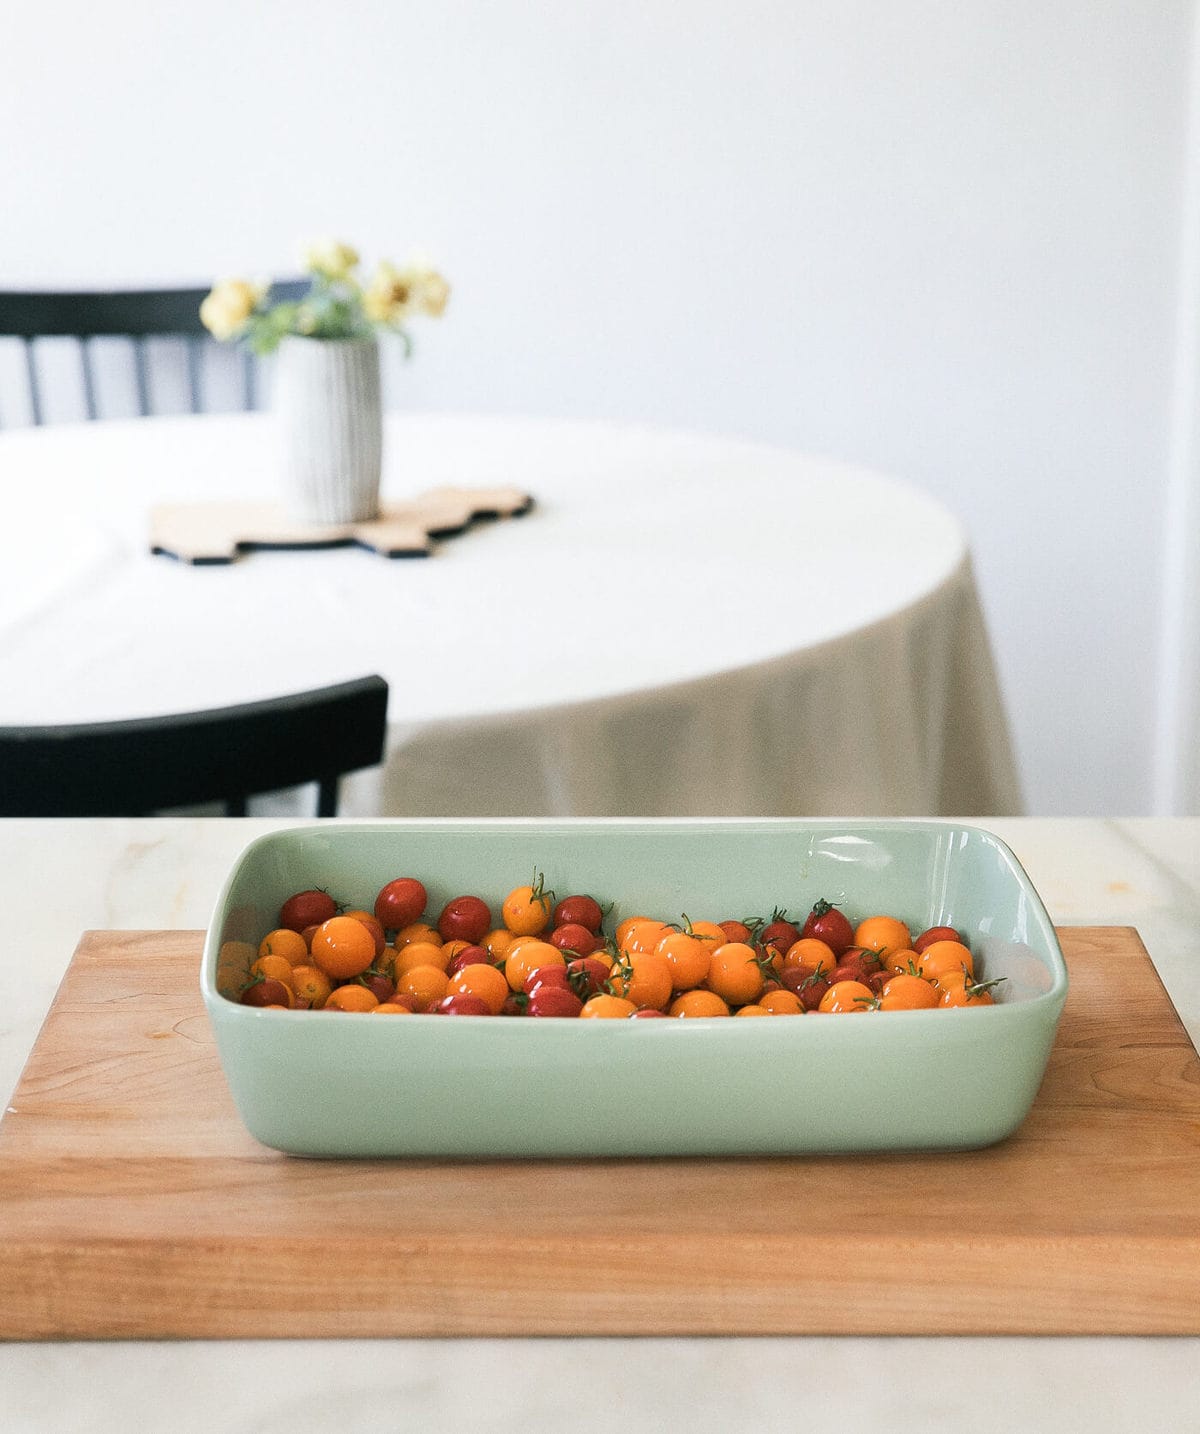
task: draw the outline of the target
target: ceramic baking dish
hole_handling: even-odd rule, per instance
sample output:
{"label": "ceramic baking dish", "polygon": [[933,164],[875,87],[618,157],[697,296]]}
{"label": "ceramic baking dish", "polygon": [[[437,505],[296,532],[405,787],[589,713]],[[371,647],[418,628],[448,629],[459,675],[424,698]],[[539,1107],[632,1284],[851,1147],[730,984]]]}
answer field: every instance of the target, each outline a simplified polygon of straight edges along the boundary
{"label": "ceramic baking dish", "polygon": [[[1042,1079],[1067,991],[1067,972],[1053,926],[1026,873],[1001,839],[978,827],[938,821],[787,820],[401,821],[382,823],[320,823],[270,833],[248,844],[222,887],[206,939],[200,983],[226,1078],[246,1127],[266,1146],[307,1156],[468,1158],[709,1155],[972,1148],[1002,1140],[1025,1119]],[[626,915],[722,920],[783,909],[802,917],[820,897],[840,904],[853,921],[875,913],[899,915],[916,931],[941,923],[963,932],[986,978],[1005,977],[994,1007],[833,1016],[635,1021],[375,1015],[253,1009],[220,993],[217,978],[249,960],[289,894],[324,887],[341,902],[370,909],[378,889],[394,876],[418,876],[428,888],[433,920],[448,899],[466,892],[481,895],[494,906],[537,868],[559,895],[585,892],[614,905],[606,930]]]}

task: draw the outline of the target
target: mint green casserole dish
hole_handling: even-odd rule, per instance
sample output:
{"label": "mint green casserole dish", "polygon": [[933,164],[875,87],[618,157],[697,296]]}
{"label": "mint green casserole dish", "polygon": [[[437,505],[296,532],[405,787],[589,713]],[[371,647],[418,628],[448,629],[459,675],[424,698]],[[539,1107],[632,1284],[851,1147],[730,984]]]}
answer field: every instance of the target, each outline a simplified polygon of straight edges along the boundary
{"label": "mint green casserole dish", "polygon": [[[1044,905],[1008,846],[986,830],[949,821],[780,820],[533,820],[326,822],[270,833],[248,844],[223,885],[206,938],[200,983],[226,1079],[246,1128],[269,1148],[306,1156],[483,1158],[769,1154],[977,1148],[1006,1138],[1026,1117],[1042,1080],[1068,987],[1062,951]],[[347,905],[371,908],[376,892],[394,876],[417,876],[428,887],[430,920],[456,895],[479,894],[494,907],[537,869],[559,896],[584,892],[614,906],[605,930],[629,914],[719,921],[782,909],[801,919],[819,898],[840,904],[853,922],[878,912],[901,916],[914,932],[944,924],[962,931],[985,979],[1005,977],[993,1007],[758,1019],[579,1020],[425,1015],[402,1017],[256,1009],[238,1004],[217,989],[275,925],[282,902],[294,892],[319,886]]]}

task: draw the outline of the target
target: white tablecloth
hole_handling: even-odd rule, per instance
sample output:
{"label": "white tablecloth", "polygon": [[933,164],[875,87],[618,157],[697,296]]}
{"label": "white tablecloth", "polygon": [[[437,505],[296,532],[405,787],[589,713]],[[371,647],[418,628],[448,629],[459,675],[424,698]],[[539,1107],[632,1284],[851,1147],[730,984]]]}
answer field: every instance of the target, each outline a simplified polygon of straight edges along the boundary
{"label": "white tablecloth", "polygon": [[0,724],[70,722],[164,713],[263,698],[377,671],[390,683],[387,765],[343,783],[344,815],[694,815],[1013,814],[1021,809],[1012,751],[963,531],[944,508],[908,484],[837,462],[748,443],[620,425],[451,416],[389,418],[384,495],[400,499],[443,484],[523,487],[535,497],[534,511],[445,540],[431,559],[389,560],[358,549],[249,553],[228,567],[194,567],[149,553],[146,525],[153,505],[198,500],[270,498],[279,490],[274,425],[262,414],[72,425],[0,434],[5,521],[0,538]]}

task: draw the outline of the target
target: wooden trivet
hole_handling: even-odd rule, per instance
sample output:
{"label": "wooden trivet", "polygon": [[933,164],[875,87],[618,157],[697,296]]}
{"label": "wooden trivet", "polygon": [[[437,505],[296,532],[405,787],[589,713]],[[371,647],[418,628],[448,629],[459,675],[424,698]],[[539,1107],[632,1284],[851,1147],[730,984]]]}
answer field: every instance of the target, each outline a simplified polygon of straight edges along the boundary
{"label": "wooden trivet", "polygon": [[440,487],[420,495],[408,502],[384,505],[379,517],[370,521],[328,526],[305,524],[290,517],[281,504],[268,502],[219,501],[157,506],[150,516],[150,551],[193,564],[228,564],[247,550],[324,548],[357,545],[389,558],[430,556],[437,540],[460,533],[479,520],[523,515],[534,505],[531,496],[515,488],[476,488]]}

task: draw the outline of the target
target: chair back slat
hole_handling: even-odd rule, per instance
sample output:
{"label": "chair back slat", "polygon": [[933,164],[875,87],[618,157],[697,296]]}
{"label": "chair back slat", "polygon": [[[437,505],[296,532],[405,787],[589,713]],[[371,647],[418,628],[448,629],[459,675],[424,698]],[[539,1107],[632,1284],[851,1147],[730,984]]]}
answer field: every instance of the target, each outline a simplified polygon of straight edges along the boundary
{"label": "chair back slat", "polygon": [[[48,401],[47,384],[38,371],[36,340],[72,338],[80,343],[84,406],[89,420],[100,416],[99,387],[95,356],[88,353],[90,339],[122,338],[133,341],[137,413],[145,417],[154,411],[153,356],[145,350],[146,341],[153,338],[183,339],[187,345],[189,411],[205,412],[202,361],[205,350],[216,343],[201,323],[198,311],[209,289],[187,287],[150,290],[48,292],[0,291],[0,339],[20,340],[24,348],[24,368],[30,420],[40,426],[57,405]],[[259,402],[258,363],[252,353],[241,352],[240,405],[248,411],[257,407]],[[274,282],[270,288],[274,299],[299,299],[308,289],[308,280],[290,278]]]}
{"label": "chair back slat", "polygon": [[0,817],[135,816],[221,800],[233,814],[245,815],[247,796],[316,783],[320,786],[319,815],[336,815],[338,776],[381,763],[385,749],[388,688],[385,679],[374,676],[254,703],[147,719],[62,726],[0,728]]}

